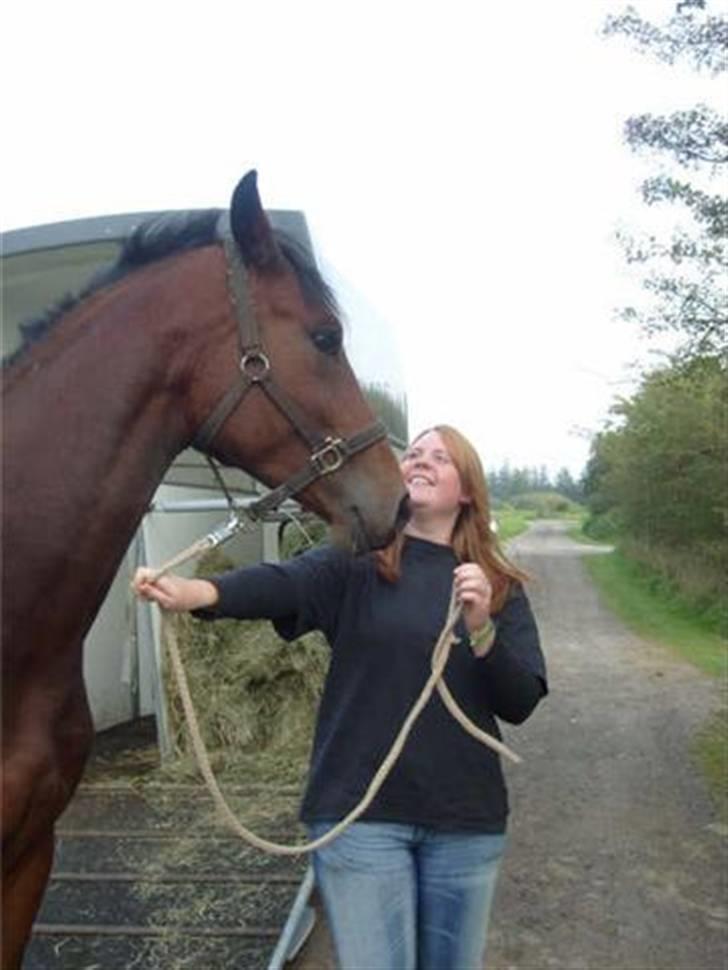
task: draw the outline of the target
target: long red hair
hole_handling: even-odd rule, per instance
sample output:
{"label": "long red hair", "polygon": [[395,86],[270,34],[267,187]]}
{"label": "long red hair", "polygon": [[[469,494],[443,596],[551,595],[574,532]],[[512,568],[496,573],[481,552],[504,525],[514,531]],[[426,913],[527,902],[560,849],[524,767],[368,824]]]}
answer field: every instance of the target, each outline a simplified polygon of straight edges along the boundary
{"label": "long red hair", "polygon": [[[513,581],[526,582],[527,576],[507,559],[491,526],[491,509],[489,492],[485,475],[478,453],[464,435],[449,425],[436,425],[419,433],[413,442],[430,432],[439,434],[458,472],[463,492],[471,501],[462,505],[452,533],[451,545],[459,562],[475,562],[482,568],[492,586],[492,612],[497,612],[502,608]],[[407,536],[401,531],[390,545],[375,553],[378,573],[387,581],[396,582],[400,575],[402,550]]]}

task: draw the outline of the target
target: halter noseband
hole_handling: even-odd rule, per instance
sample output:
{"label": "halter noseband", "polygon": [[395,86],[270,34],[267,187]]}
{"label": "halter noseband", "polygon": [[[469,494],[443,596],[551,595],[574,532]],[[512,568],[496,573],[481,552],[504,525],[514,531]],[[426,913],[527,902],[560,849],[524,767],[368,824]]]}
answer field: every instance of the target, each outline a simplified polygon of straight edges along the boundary
{"label": "halter noseband", "polygon": [[346,438],[325,435],[318,428],[312,428],[300,408],[272,378],[270,362],[264,348],[247,281],[246,270],[235,241],[222,227],[220,233],[227,262],[227,278],[229,294],[237,318],[240,349],[240,379],[230,387],[198,430],[192,442],[193,446],[204,452],[251,388],[258,386],[287,419],[299,436],[305,440],[311,451],[308,463],[282,484],[246,508],[248,517],[258,519],[321,478],[338,471],[348,459],[387,437],[386,427],[378,421]]}

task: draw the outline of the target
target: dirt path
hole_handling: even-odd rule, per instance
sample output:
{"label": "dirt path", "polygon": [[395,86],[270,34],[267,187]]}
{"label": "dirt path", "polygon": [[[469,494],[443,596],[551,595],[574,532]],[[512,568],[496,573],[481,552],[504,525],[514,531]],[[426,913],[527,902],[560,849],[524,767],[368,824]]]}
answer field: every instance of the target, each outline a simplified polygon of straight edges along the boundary
{"label": "dirt path", "polygon": [[[728,968],[728,829],[720,825],[689,750],[696,729],[718,703],[718,687],[690,666],[631,634],[601,602],[584,568],[581,557],[601,551],[569,540],[562,522],[539,522],[511,545],[512,554],[533,577],[529,594],[536,612],[549,667],[551,695],[524,726],[506,731],[507,740],[524,756],[524,763],[508,770],[512,809],[510,843],[494,908],[488,970],[721,970]],[[302,970],[324,970],[332,965],[325,933],[320,922],[295,965]]]}
{"label": "dirt path", "polygon": [[718,687],[690,666],[631,634],[600,601],[580,558],[591,550],[567,539],[563,522],[539,522],[511,546],[512,553],[533,578],[529,594],[537,615],[549,667],[551,694],[524,727],[508,730],[508,738],[526,761],[508,772],[512,806],[510,847],[494,912],[488,964],[492,970],[722,970],[728,966],[727,831],[720,824],[689,752],[694,732],[718,702]]}

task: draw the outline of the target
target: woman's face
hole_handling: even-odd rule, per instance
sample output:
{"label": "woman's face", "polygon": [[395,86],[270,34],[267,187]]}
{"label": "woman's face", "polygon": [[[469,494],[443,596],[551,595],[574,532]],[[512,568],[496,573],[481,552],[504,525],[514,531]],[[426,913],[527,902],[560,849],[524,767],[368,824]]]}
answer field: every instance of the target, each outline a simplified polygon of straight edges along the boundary
{"label": "woman's face", "polygon": [[463,492],[459,474],[442,438],[437,431],[429,431],[418,438],[410,445],[401,461],[401,468],[413,512],[420,510],[449,515],[456,514],[460,507],[467,499]]}

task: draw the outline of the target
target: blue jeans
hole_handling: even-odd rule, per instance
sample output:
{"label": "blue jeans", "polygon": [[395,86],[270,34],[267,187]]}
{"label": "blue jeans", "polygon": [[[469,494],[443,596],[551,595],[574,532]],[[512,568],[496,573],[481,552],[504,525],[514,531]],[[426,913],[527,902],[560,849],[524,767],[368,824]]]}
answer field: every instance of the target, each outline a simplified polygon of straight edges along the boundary
{"label": "blue jeans", "polygon": [[[341,970],[482,970],[490,910],[499,866],[505,846],[505,836],[470,833],[444,833],[398,823],[356,822],[333,842],[314,853],[314,868],[318,887],[324,903]],[[328,822],[311,825],[311,835],[317,838],[331,827]]]}

